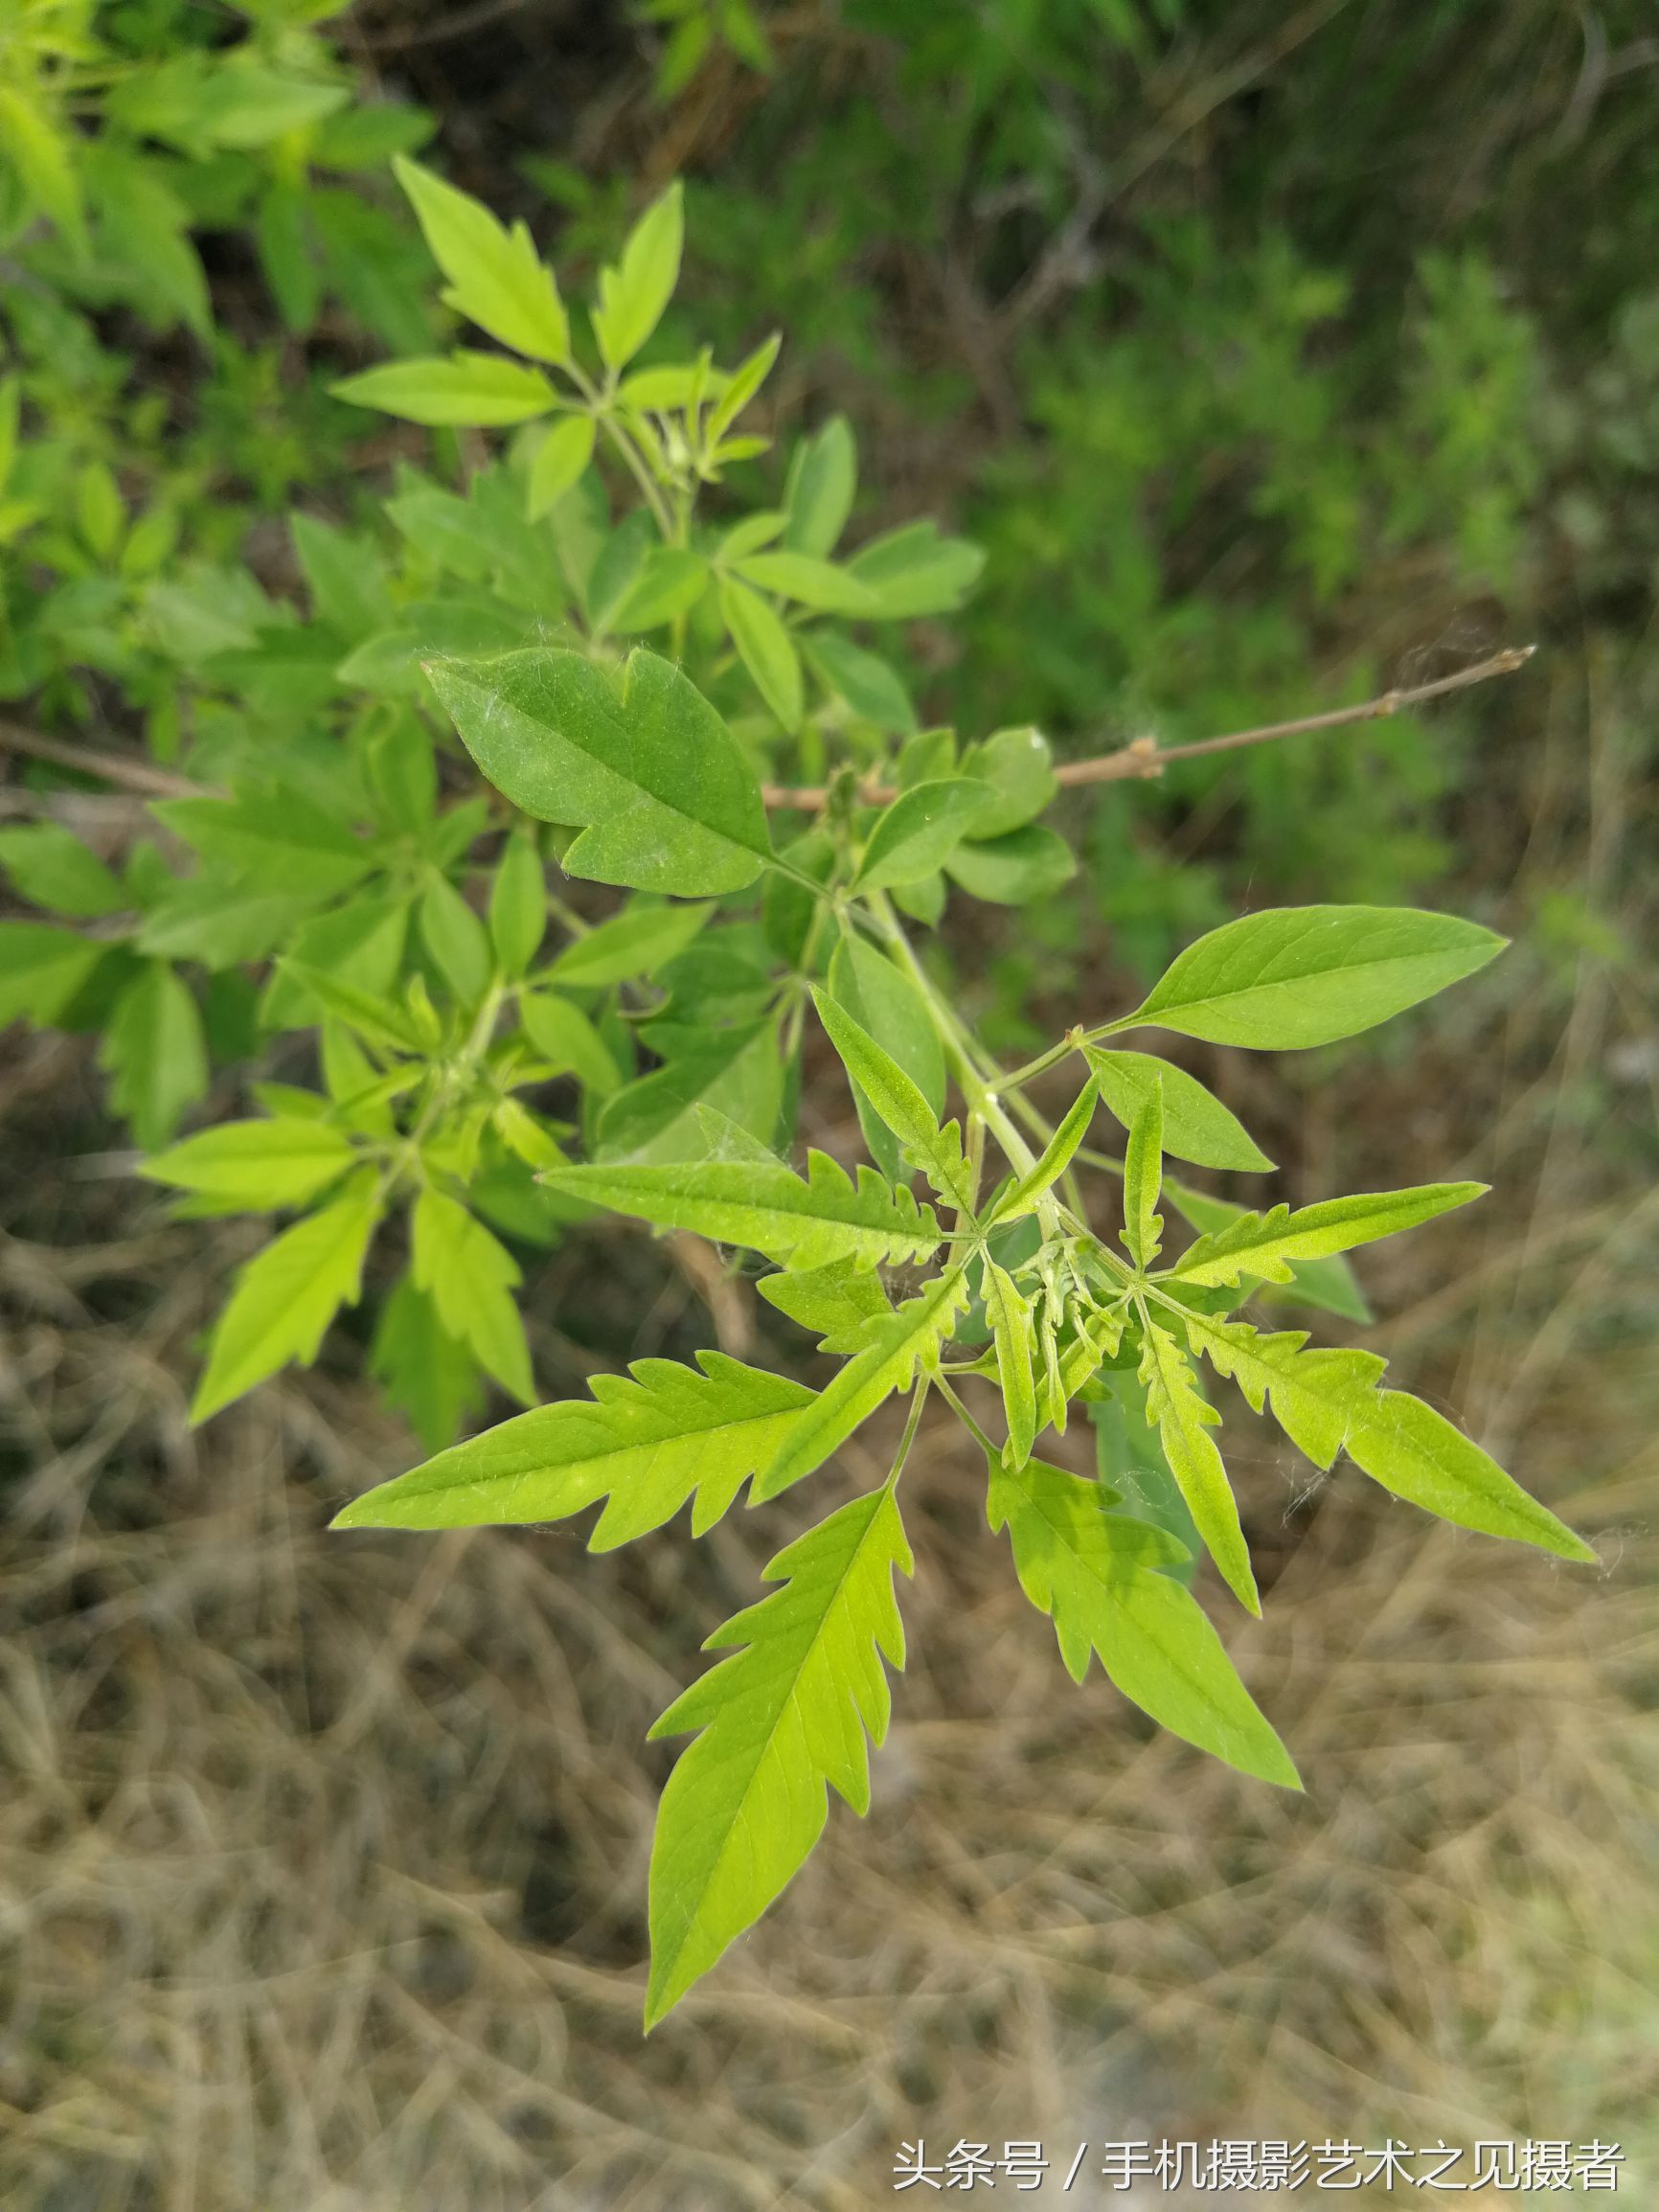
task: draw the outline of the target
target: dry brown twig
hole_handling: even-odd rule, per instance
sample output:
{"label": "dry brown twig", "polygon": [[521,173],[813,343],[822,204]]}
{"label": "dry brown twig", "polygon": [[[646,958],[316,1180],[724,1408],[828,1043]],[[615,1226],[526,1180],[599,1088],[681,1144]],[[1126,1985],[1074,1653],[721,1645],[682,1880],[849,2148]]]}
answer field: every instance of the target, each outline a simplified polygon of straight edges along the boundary
{"label": "dry brown twig", "polygon": [[[1518,670],[1534,656],[1535,646],[1510,647],[1447,676],[1408,688],[1396,688],[1359,704],[1170,746],[1144,736],[1109,753],[1058,764],[1055,773],[1061,787],[1129,779],[1156,779],[1171,762],[1245,747],[1278,739],[1377,719]],[[146,761],[106,750],[83,747],[8,721],[0,721],[0,750],[47,761],[151,797],[223,796],[213,787]],[[762,800],[769,810],[821,811],[828,803],[828,787],[761,786]],[[898,795],[893,787],[865,785],[858,795],[866,804],[886,804]]]}
{"label": "dry brown twig", "polygon": [[[1535,653],[1535,646],[1509,648],[1448,676],[1413,687],[1393,689],[1360,704],[1166,747],[1146,735],[1106,754],[1057,764],[1056,779],[1062,787],[1123,780],[1158,778],[1169,763],[1243,747],[1286,737],[1381,718],[1519,669]],[[821,810],[828,802],[828,787],[761,787],[766,807],[806,811]],[[898,795],[890,786],[865,786],[858,795],[868,804],[885,804]]]}

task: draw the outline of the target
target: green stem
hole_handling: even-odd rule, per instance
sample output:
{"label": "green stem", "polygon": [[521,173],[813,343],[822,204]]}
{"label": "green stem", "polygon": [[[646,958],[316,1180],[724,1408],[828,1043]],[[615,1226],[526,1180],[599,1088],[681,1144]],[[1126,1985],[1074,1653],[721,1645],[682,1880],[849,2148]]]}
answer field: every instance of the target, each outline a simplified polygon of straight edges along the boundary
{"label": "green stem", "polygon": [[1000,1461],[1000,1448],[996,1446],[943,1375],[936,1373],[933,1379],[936,1387],[986,1453],[992,1461]]}

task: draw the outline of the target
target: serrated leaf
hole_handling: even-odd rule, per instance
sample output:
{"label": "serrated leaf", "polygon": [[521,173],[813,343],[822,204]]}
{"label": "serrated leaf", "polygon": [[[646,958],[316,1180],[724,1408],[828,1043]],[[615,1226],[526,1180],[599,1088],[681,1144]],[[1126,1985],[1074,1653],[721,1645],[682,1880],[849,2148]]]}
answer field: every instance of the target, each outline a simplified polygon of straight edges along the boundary
{"label": "serrated leaf", "polygon": [[1232,1112],[1189,1072],[1159,1057],[1145,1052],[1113,1052],[1090,1045],[1085,1051],[1086,1061],[1097,1077],[1101,1097],[1107,1108],[1127,1129],[1156,1079],[1162,1085],[1164,1152],[1173,1157],[1215,1169],[1255,1172],[1271,1170],[1275,1164],[1263,1153]]}
{"label": "serrated leaf", "polygon": [[1148,1414],[1157,1426],[1167,1459],[1204,1544],[1233,1592],[1251,1613],[1260,1616],[1260,1601],[1232,1488],[1218,1449],[1208,1430],[1220,1419],[1201,1396],[1197,1379],[1173,1335],[1155,1323],[1148,1323],[1139,1373],[1146,1389]]}
{"label": "serrated leaf", "polygon": [[936,1278],[918,1296],[870,1323],[863,1346],[826,1388],[752,1489],[751,1503],[761,1503],[814,1471],[891,1395],[910,1389],[918,1370],[933,1366],[953,1324],[969,1300],[965,1269],[956,1267]]}
{"label": "serrated leaf", "polygon": [[814,987],[813,997],[820,1018],[848,1073],[882,1120],[938,1190],[964,1210],[970,1204],[971,1180],[962,1150],[960,1129],[954,1121],[941,1128],[920,1087],[898,1063],[828,992]]}
{"label": "serrated leaf", "polygon": [[[1351,1265],[1339,1254],[1322,1260],[1291,1263],[1291,1283],[1284,1288],[1266,1286],[1260,1294],[1270,1302],[1300,1305],[1335,1313],[1364,1326],[1375,1318]],[[1166,1174],[1163,1196],[1188,1224],[1201,1234],[1219,1232],[1249,1211],[1238,1203],[1196,1191]]]}
{"label": "serrated leaf", "polygon": [[659,1229],[690,1230],[718,1243],[744,1246],[792,1267],[814,1268],[842,1258],[863,1266],[921,1263],[938,1248],[942,1234],[931,1207],[920,1206],[907,1187],[892,1188],[872,1169],[860,1165],[855,1185],[830,1156],[815,1151],[808,1153],[808,1176],[804,1180],[785,1166],[716,1160],[667,1163],[602,1163],[549,1170],[543,1179],[549,1186],[578,1198],[647,1220]]}
{"label": "serrated leaf", "polygon": [[985,786],[973,779],[959,777],[924,782],[899,793],[877,819],[869,835],[852,887],[865,891],[917,881],[940,868],[968,832],[988,803]]}
{"label": "serrated leaf", "polygon": [[232,1201],[250,1211],[305,1204],[339,1178],[352,1164],[353,1150],[347,1135],[333,1124],[316,1119],[279,1115],[268,1119],[227,1123],[192,1136],[141,1164],[138,1173],[149,1180]]}
{"label": "serrated leaf", "polygon": [[664,1524],[693,1498],[693,1534],[699,1537],[730,1509],[745,1480],[768,1462],[813,1397],[804,1385],[705,1351],[696,1369],[660,1358],[634,1361],[628,1375],[589,1378],[590,1399],[570,1399],[513,1418],[366,1494],[336,1516],[333,1527],[388,1526],[429,1529],[477,1525],[525,1525],[560,1519],[607,1498],[588,1548],[603,1552]]}
{"label": "serrated leaf", "polygon": [[1306,1332],[1262,1334],[1248,1324],[1191,1312],[1184,1316],[1189,1339],[1224,1375],[1236,1380],[1255,1412],[1268,1405],[1281,1427],[1315,1465],[1328,1470],[1345,1446],[1359,1466],[1386,1487],[1458,1524],[1528,1542],[1575,1561],[1595,1557],[1564,1524],[1533,1499],[1487,1454],[1431,1408],[1405,1394],[1377,1389],[1386,1363],[1376,1354],[1307,1346]]}
{"label": "serrated leaf", "polygon": [[1165,1569],[1184,1557],[1184,1546],[1162,1531],[1110,1509],[1102,1486],[1036,1460],[1011,1471],[991,1464],[988,1511],[992,1533],[1007,1525],[1021,1586],[1034,1607],[1052,1618],[1063,1661],[1079,1684],[1085,1679],[1092,1652],[1120,1692],[1170,1731],[1250,1775],[1294,1790],[1302,1787],[1292,1761],[1242,1684],[1200,1606]]}
{"label": "serrated leaf", "polygon": [[642,649],[631,653],[620,689],[584,654],[538,647],[484,661],[435,661],[426,673],[482,772],[516,805],[537,818],[582,827],[562,858],[570,874],[680,896],[713,895],[748,886],[772,855],[765,813],[756,774],[717,714],[675,667]]}
{"label": "serrated leaf", "polygon": [[1134,1014],[1110,1026],[1115,1030],[1148,1023],[1212,1041],[1277,1050],[1309,1048],[1362,1032],[1481,968],[1505,946],[1501,936],[1460,918],[1407,908],[1319,905],[1261,911],[1225,924],[1183,950]]}
{"label": "serrated leaf", "polygon": [[524,1328],[511,1292],[522,1280],[518,1266],[498,1240],[455,1200],[429,1185],[418,1197],[412,1220],[412,1276],[417,1288],[431,1297],[444,1331],[466,1345],[481,1366],[511,1395],[528,1403],[535,1394]]}
{"label": "serrated leaf", "polygon": [[1222,1230],[1200,1238],[1164,1277],[1198,1287],[1237,1287],[1242,1275],[1281,1284],[1293,1280],[1293,1263],[1319,1260],[1420,1224],[1483,1195],[1489,1186],[1466,1182],[1351,1196],[1295,1210],[1282,1203],[1265,1214],[1245,1213]]}
{"label": "serrated leaf", "polygon": [[647,2027],[656,2023],[788,1883],[818,1839],[828,1814],[828,1783],[861,1815],[869,1804],[868,1739],[879,1745],[885,1735],[891,1704],[881,1657],[902,1668],[905,1643],[894,1595],[893,1571],[912,1573],[913,1563],[893,1494],[886,1489],[846,1506],[773,1558],[764,1574],[784,1585],[717,1630],[709,1648],[741,1645],[673,1703],[650,1731],[653,1737],[700,1729],[673,1769],[661,1800],[650,1872],[651,1976],[646,2010]]}
{"label": "serrated leaf", "polygon": [[984,1264],[983,1301],[994,1342],[998,1375],[1008,1430],[1003,1463],[1019,1467],[1029,1460],[1037,1430],[1036,1392],[1034,1366],[1036,1351],[1034,1304],[1001,1266],[988,1258]]}
{"label": "serrated leaf", "polygon": [[520,221],[510,231],[482,204],[412,161],[398,155],[391,166],[413,206],[431,253],[450,284],[445,302],[512,350],[558,365],[570,358],[568,320],[554,277],[538,257],[526,226]]}
{"label": "serrated leaf", "polygon": [[377,1178],[364,1171],[327,1206],[284,1231],[238,1272],[237,1286],[214,1331],[207,1366],[191,1407],[192,1424],[200,1424],[292,1359],[306,1365],[314,1360],[328,1328],[340,1307],[357,1301],[365,1254],[382,1211]]}

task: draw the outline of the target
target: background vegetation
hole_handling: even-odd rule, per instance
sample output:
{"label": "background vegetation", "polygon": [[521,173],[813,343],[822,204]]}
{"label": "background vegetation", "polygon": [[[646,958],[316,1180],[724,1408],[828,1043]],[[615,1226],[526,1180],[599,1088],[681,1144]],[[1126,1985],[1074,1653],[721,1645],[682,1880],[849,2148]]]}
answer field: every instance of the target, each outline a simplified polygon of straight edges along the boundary
{"label": "background vegetation", "polygon": [[[196,1437],[183,1424],[193,1343],[243,1245],[239,1226],[171,1220],[127,1178],[126,1134],[153,1145],[246,1053],[259,1007],[184,920],[82,1006],[7,1046],[5,1497],[0,1707],[0,2178],[30,2206],[859,2205],[883,2193],[900,2137],[1158,2134],[1611,2135],[1650,2160],[1659,1927],[1644,1878],[1654,1841],[1651,1182],[1659,1057],[1649,980],[1659,366],[1652,28],[1639,6],[1201,6],[1113,0],[690,8],[260,8],[32,0],[0,32],[8,392],[0,687],[16,739],[0,847],[23,916],[44,906],[96,926],[107,893],[64,857],[64,828],[130,872],[134,779],[227,774],[308,671],[252,650],[311,588],[287,510],[351,528],[426,443],[328,398],[340,372],[430,342],[427,262],[385,166],[410,148],[555,245],[561,267],[597,264],[671,174],[688,182],[687,324],[729,359],[784,328],[766,425],[787,435],[845,410],[861,432],[860,530],[939,513],[988,551],[968,613],[912,625],[903,650],[926,712],[972,733],[1035,715],[1062,751],[1193,737],[1366,696],[1522,640],[1543,649],[1527,673],[1423,715],[1191,764],[1087,799],[1085,870],[1043,909],[950,938],[954,990],[1009,1050],[1036,1049],[1104,964],[1132,980],[1242,901],[1429,898],[1505,927],[1517,948],[1443,1012],[1263,1078],[1237,1058],[1199,1063],[1288,1166],[1291,1196],[1409,1180],[1419,1157],[1495,1184],[1510,1226],[1450,1223],[1361,1269],[1378,1348],[1413,1361],[1608,1561],[1599,1585],[1430,1529],[1343,1481],[1310,1494],[1264,1437],[1245,1480],[1276,1602],[1239,1656],[1304,1759],[1308,1799],[1285,1805],[1159,1741],[1103,1691],[1072,1698],[943,1454],[925,1467],[916,1641],[927,1657],[879,1767],[870,1833],[834,1822],[822,1862],[670,2031],[636,2041],[644,1859],[663,1754],[635,1748],[695,1640],[747,1593],[776,1528],[589,1561],[570,1537],[321,1539],[330,1511],[411,1452],[349,1341]],[[556,1384],[701,1335],[752,1344],[766,1315],[633,1238],[570,1238],[526,1258],[536,1371]],[[125,785],[53,762],[64,745],[120,754]]]}

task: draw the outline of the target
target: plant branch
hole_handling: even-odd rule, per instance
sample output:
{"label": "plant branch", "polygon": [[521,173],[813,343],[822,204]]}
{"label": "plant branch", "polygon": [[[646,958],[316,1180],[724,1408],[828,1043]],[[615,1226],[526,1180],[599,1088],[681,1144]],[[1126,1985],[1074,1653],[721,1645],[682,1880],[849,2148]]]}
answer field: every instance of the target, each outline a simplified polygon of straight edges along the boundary
{"label": "plant branch", "polygon": [[202,784],[144,760],[54,738],[10,721],[0,721],[0,751],[30,757],[90,775],[148,797],[193,797],[219,795]]}
{"label": "plant branch", "polygon": [[[1127,779],[1156,779],[1171,762],[1244,747],[1287,737],[1382,718],[1520,669],[1537,650],[1527,646],[1508,649],[1444,677],[1413,687],[1396,688],[1359,704],[1165,747],[1147,736],[1106,754],[1058,764],[1055,773],[1060,787],[1074,787]],[[827,787],[764,786],[761,790],[766,807],[810,812],[822,810],[828,801]],[[865,785],[858,795],[865,804],[885,805],[898,795],[892,787]]]}

